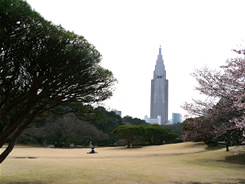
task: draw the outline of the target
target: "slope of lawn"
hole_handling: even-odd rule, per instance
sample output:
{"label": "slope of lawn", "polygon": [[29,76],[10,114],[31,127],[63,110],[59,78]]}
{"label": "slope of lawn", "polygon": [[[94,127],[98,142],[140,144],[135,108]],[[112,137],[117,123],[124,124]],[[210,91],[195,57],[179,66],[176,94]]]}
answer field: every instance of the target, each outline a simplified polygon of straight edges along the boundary
{"label": "slope of lawn", "polygon": [[211,184],[216,183],[218,184],[245,183],[245,154],[243,153],[237,156],[233,155],[237,148],[231,148],[231,152],[226,152],[224,147],[209,148],[202,143],[180,143],[175,144],[156,146],[151,146],[140,148],[133,148],[127,149],[123,147],[116,147],[96,148],[97,154],[85,154],[91,149],[65,149],[43,148],[38,148],[16,147],[5,161],[1,165],[1,184],[81,184],[135,184],[183,184]]}

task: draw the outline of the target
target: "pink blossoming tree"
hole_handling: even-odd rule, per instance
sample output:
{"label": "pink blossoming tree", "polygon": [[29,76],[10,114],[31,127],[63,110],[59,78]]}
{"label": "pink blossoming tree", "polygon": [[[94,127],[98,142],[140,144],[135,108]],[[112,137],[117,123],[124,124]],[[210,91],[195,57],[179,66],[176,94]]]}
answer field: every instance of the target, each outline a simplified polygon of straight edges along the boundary
{"label": "pink blossoming tree", "polygon": [[196,78],[198,85],[196,88],[200,93],[206,95],[207,99],[203,101],[201,100],[193,100],[193,103],[184,103],[183,108],[188,111],[190,115],[198,117],[185,120],[185,126],[183,129],[183,139],[186,141],[204,141],[207,143],[212,140],[228,140],[230,144],[240,144],[245,143],[245,78],[245,50],[234,51],[240,54],[239,57],[227,60],[226,65],[220,67],[221,71],[211,70],[206,67],[200,70],[196,70],[192,75]]}

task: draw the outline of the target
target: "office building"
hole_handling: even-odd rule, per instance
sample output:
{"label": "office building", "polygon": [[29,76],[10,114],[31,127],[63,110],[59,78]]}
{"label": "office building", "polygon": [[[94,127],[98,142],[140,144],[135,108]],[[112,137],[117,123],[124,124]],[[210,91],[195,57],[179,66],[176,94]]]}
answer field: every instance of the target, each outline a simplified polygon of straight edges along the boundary
{"label": "office building", "polygon": [[162,59],[161,46],[159,49],[159,52],[157,60],[156,59],[155,69],[153,73],[153,78],[151,81],[151,96],[150,115],[150,119],[157,119],[158,116],[162,117],[161,118],[161,124],[167,124],[168,122],[168,81],[166,78],[166,72],[163,57]]}
{"label": "office building", "polygon": [[172,124],[179,122],[180,124],[182,122],[182,118],[181,114],[177,113],[172,113]]}

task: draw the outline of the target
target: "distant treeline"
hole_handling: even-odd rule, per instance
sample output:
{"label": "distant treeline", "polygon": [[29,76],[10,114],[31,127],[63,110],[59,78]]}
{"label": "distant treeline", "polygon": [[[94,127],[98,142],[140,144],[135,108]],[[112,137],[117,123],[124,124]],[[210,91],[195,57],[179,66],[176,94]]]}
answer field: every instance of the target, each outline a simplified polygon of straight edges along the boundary
{"label": "distant treeline", "polygon": [[[89,105],[84,105],[76,103],[71,106],[61,106],[49,111],[42,116],[36,119],[32,125],[33,126],[28,127],[20,138],[18,143],[25,144],[34,144],[42,146],[52,145],[56,147],[70,147],[71,145],[75,147],[80,146],[86,147],[91,145],[104,146],[111,146],[123,144],[127,144],[127,140],[121,138],[112,133],[114,130],[123,125],[131,125],[138,126],[140,125],[148,128],[153,126],[141,119],[128,116],[122,117],[116,114],[112,111],[108,111],[103,107],[100,106],[95,108]],[[179,135],[180,137],[182,124],[178,123],[179,124],[164,126],[155,126],[156,132],[152,131],[151,129],[152,137],[158,137],[154,134],[159,134],[159,131],[167,132],[173,136],[171,140],[163,140],[161,139],[167,135],[157,136],[162,138],[158,139],[160,140],[150,141],[149,132],[148,130],[148,136],[137,136],[134,141],[134,145],[160,144],[168,142],[175,142]],[[11,135],[8,139],[11,140]]]}

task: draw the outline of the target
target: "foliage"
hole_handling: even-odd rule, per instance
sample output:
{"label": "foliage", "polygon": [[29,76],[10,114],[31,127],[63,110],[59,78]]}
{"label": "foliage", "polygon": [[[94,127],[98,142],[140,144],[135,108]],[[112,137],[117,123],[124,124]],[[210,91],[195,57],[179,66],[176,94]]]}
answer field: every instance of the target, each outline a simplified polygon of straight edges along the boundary
{"label": "foliage", "polygon": [[173,124],[167,125],[163,125],[163,127],[165,127],[169,129],[174,133],[181,135],[182,131],[181,133],[181,130],[184,125],[184,123],[180,123],[178,122]]}
{"label": "foliage", "polygon": [[32,10],[26,2],[19,0],[0,0],[0,87],[0,147],[2,147],[11,134],[12,138],[6,149],[0,154],[0,162],[2,162],[12,150],[16,141],[17,141],[23,131],[32,123],[34,119],[48,110],[60,105],[78,101],[85,104],[103,101],[112,95],[112,87],[115,81],[111,72],[105,69],[100,66],[101,56],[94,46],[87,42],[85,38],[65,30],[60,26],[56,26],[45,20],[36,12]]}
{"label": "foliage", "polygon": [[173,139],[172,137],[174,134],[168,129],[156,124],[153,125],[149,126],[144,126],[144,131],[143,136],[149,143],[153,145],[154,144],[161,144],[170,142],[179,136],[176,134],[174,135],[176,135]]}
{"label": "foliage", "polygon": [[155,124],[156,125],[124,125],[120,126],[114,130],[113,130],[112,134],[116,136],[121,139],[124,139],[126,142],[127,147],[128,147],[138,138],[142,137],[148,142],[152,145],[155,144],[160,144],[173,142],[179,135],[171,132],[170,130],[159,125]]}
{"label": "foliage", "polygon": [[100,107],[94,108],[92,106],[79,104],[80,103],[73,103],[72,106],[72,113],[70,107],[59,106],[46,113],[46,116],[38,118],[34,121],[32,126],[26,129],[20,138],[19,143],[28,144],[30,143],[43,145],[51,144],[57,147],[68,147],[72,142],[75,146],[77,145],[88,146],[91,141],[93,145],[112,145],[116,142],[115,137],[110,134],[112,130],[118,127],[121,123],[121,117],[117,115],[113,112],[108,112],[104,107]]}
{"label": "foliage", "polygon": [[112,110],[111,112],[106,110],[104,107],[98,106],[100,107],[95,108],[91,114],[89,121],[90,122],[98,128],[103,131],[109,134],[116,128],[121,125],[122,125],[122,118],[114,112]]}
{"label": "foliage", "polygon": [[50,121],[45,127],[48,133],[47,139],[47,143],[50,144],[54,144],[56,148],[57,147],[69,147],[70,143],[74,143],[74,145],[80,144],[84,146],[88,146],[90,142],[90,141],[94,142],[98,140],[108,139],[108,135],[104,133],[100,130],[98,129],[94,126],[86,122],[80,120],[72,113],[70,114],[64,115],[63,117],[56,120]]}
{"label": "foliage", "polygon": [[137,139],[140,135],[141,136],[144,130],[143,127],[135,125],[122,125],[112,131],[112,135],[114,135],[121,139],[124,139],[128,148],[129,148],[131,144],[132,146],[133,141]]}
{"label": "foliage", "polygon": [[111,133],[111,132],[119,126],[123,124],[121,116],[118,115],[111,111],[111,112],[106,110],[104,107],[99,106],[95,108],[93,108],[91,107],[89,113],[88,111],[85,115],[84,113],[81,115],[78,114],[81,119],[88,122],[93,125],[100,130],[109,135],[109,138],[105,140],[100,140],[96,141],[97,143],[97,144],[105,146],[106,145],[113,145],[116,141],[115,135],[114,137]]}
{"label": "foliage", "polygon": [[182,129],[183,132],[182,137],[184,141],[191,141],[198,142],[203,141],[207,144],[211,143],[213,140],[214,135],[213,134],[214,126],[207,118],[203,117],[200,117],[196,118],[191,118],[187,119],[184,121],[184,125]]}
{"label": "foliage", "polygon": [[145,120],[142,120],[138,118],[133,118],[130,116],[124,116],[123,119],[124,124],[137,125],[141,125],[146,123]]}
{"label": "foliage", "polygon": [[[210,70],[207,67],[200,70],[196,70],[193,74],[199,85],[196,89],[201,93],[209,97],[206,101],[198,100],[194,100],[193,103],[185,103],[184,108],[186,110],[192,115],[198,116],[199,118],[190,119],[186,121],[185,127],[183,130],[185,140],[202,140],[207,141],[207,135],[209,140],[220,140],[218,139],[228,140],[229,144],[242,144],[245,140],[245,105],[244,101],[245,97],[244,93],[245,85],[245,61],[244,57],[239,57],[227,60],[226,65],[220,67],[221,71]],[[244,50],[240,50],[239,52],[244,54]]]}

